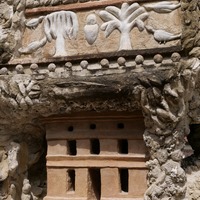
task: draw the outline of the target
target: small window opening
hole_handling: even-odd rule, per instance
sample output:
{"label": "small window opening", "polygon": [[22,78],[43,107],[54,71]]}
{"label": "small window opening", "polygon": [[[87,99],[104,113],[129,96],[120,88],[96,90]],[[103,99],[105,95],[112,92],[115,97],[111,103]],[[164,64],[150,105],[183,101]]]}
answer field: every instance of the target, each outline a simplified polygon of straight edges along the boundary
{"label": "small window opening", "polygon": [[128,190],[128,184],[129,178],[128,169],[124,168],[120,169],[119,170],[120,180],[121,192],[126,192],[127,194]]}
{"label": "small window opening", "polygon": [[128,154],[128,141],[126,139],[122,139],[118,141],[118,150],[120,154]]}
{"label": "small window opening", "polygon": [[69,192],[72,191],[70,192],[75,191],[75,170],[71,169],[67,171],[67,192]]}
{"label": "small window opening", "polygon": [[96,168],[91,168],[90,170],[89,168],[89,173],[91,181],[91,185],[90,192],[89,192],[92,198],[90,199],[96,200],[100,200],[101,196],[101,180],[100,169]]}
{"label": "small window opening", "polygon": [[96,124],[90,124],[90,129],[94,130],[95,128],[96,130]]}
{"label": "small window opening", "polygon": [[93,139],[90,141],[91,145],[91,151],[90,149],[91,154],[98,154],[96,155],[100,154],[100,144],[99,139]]}
{"label": "small window opening", "polygon": [[118,129],[124,129],[124,123],[118,123],[117,126]]}
{"label": "small window opening", "polygon": [[69,126],[68,129],[69,132],[71,132],[75,129],[74,128],[73,126]]}
{"label": "small window opening", "polygon": [[77,153],[76,144],[76,140],[69,140],[68,142],[67,140],[68,146],[68,154],[71,155],[76,155]]}

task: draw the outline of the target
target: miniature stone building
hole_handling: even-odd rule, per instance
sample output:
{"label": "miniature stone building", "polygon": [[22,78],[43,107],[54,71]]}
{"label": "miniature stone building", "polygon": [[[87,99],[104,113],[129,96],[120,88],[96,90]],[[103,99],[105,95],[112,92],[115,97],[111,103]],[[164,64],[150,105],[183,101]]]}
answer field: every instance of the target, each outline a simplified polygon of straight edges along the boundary
{"label": "miniature stone building", "polygon": [[[94,200],[128,200],[132,199],[159,200],[200,200],[200,175],[199,154],[200,92],[199,88],[200,54],[200,2],[195,0],[122,0],[72,0],[0,0],[0,152],[0,199],[13,200],[57,200],[87,199]],[[191,156],[191,150],[185,149],[185,144],[189,144],[194,151]]]}
{"label": "miniature stone building", "polygon": [[138,115],[131,115],[109,116],[107,112],[104,116],[100,115],[94,116],[83,115],[83,116],[56,118],[56,121],[52,120],[46,122],[46,130],[48,146],[47,159],[47,197],[44,199],[89,199],[93,200],[98,199],[142,199],[146,188],[146,168],[145,163],[147,151],[142,136],[144,131],[143,118]]}

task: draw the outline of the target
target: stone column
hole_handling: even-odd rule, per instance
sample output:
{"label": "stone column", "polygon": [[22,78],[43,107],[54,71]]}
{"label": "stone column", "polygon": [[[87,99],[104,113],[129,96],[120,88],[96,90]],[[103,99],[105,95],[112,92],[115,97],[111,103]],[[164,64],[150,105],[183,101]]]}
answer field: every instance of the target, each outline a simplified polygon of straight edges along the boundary
{"label": "stone column", "polygon": [[188,106],[188,102],[192,96],[192,89],[195,88],[195,80],[198,68],[199,68],[199,59],[196,59],[185,62],[181,61],[176,63],[174,67],[162,73],[162,76],[151,74],[144,80],[142,76],[138,78],[143,86],[139,86],[141,93],[141,104],[145,121],[146,129],[144,135],[144,140],[150,152],[150,160],[146,163],[149,169],[148,178],[148,188],[145,194],[144,200],[152,200],[181,199],[185,199],[186,185],[186,176],[184,171],[181,167],[181,161],[183,157],[182,149],[183,149],[185,141],[184,140],[185,136],[189,133],[189,121],[187,116]]}

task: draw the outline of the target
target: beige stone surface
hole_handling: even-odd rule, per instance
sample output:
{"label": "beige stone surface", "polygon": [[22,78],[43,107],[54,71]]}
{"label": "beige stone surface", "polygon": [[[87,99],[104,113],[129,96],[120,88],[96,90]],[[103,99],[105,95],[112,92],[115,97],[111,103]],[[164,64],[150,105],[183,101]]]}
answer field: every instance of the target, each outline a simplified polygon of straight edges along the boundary
{"label": "beige stone surface", "polygon": [[61,169],[57,170],[59,169],[48,169],[47,172],[47,177],[49,184],[47,184],[47,189],[49,197],[50,196],[55,196],[62,197],[66,195],[66,186],[67,182],[66,173],[66,169],[59,168]]}
{"label": "beige stone surface", "polygon": [[[121,35],[120,30],[114,29],[108,37],[105,37],[105,34],[101,27],[104,22],[100,16],[101,11],[106,8],[98,8],[100,9],[90,10],[91,11],[83,10],[77,11],[75,14],[78,20],[78,28],[77,37],[73,39],[69,37],[64,38],[63,42],[65,43],[65,48],[66,52],[62,55],[63,59],[83,58],[86,56],[93,57],[96,55],[100,56],[109,53],[109,55],[114,55],[118,52],[120,54],[119,50],[120,44],[120,39]],[[161,44],[155,40],[153,34],[148,32],[146,28],[140,32],[135,25],[129,33],[128,31],[127,41],[130,36],[131,44],[131,49],[122,49],[131,51],[131,54],[136,54],[143,51],[158,52],[162,49],[162,51],[169,51],[173,47],[177,47],[178,50],[180,46],[180,38]],[[182,29],[181,25],[180,10],[179,8],[169,13],[157,13],[153,11],[144,11],[148,13],[148,17],[144,22],[144,27],[149,26],[153,27],[156,30],[163,30],[176,35],[180,34]],[[56,51],[55,47],[57,38],[61,37],[59,36],[44,45],[40,48],[29,55],[23,55],[10,62],[16,62],[20,60],[22,62],[26,62],[35,61],[44,62],[54,57],[60,57],[59,55],[55,56]],[[26,28],[22,39],[22,48],[27,47],[30,43],[41,40],[45,37],[44,28],[44,23],[42,22],[34,29]],[[87,18],[90,14],[90,16],[95,16],[95,22],[88,22],[94,25],[88,25],[88,30],[90,35],[95,35],[95,39],[96,38],[92,44],[87,42],[86,38],[87,38],[85,31],[87,23]],[[27,19],[27,22],[34,19],[38,17],[37,15]],[[151,4],[140,3],[140,7]],[[176,4],[179,2],[173,1],[171,2]],[[92,37],[94,36],[87,36]]]}
{"label": "beige stone surface", "polygon": [[48,144],[48,153],[46,154],[53,155],[57,155],[61,154],[62,155],[66,155],[67,151],[67,147],[66,143],[67,144],[66,140],[57,140],[55,141],[49,141]]}
{"label": "beige stone surface", "polygon": [[85,139],[86,140],[77,140],[77,155],[86,155],[90,154],[90,141]]}
{"label": "beige stone surface", "polygon": [[105,169],[101,169],[101,186],[102,184],[101,190],[101,194],[102,198],[107,197],[113,197],[111,198],[117,197],[120,191],[119,179],[118,168],[103,168]]}
{"label": "beige stone surface", "polygon": [[141,169],[130,169],[129,172],[129,186],[130,184],[129,191],[129,195],[135,197],[139,197],[143,196],[143,195],[145,192],[147,188],[146,175],[147,177],[147,170]]}
{"label": "beige stone surface", "polygon": [[100,142],[101,146],[100,144],[101,150],[101,155],[112,155],[114,154],[115,156],[117,151],[118,153],[118,142],[117,140],[107,139],[101,139]]}

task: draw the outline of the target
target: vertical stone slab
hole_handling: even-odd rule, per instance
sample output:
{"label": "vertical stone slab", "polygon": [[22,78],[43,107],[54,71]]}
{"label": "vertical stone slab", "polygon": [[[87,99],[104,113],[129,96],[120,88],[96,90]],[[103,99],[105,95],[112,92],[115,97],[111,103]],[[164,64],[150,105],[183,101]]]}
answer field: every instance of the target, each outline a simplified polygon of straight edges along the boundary
{"label": "vertical stone slab", "polygon": [[129,140],[128,143],[129,141],[129,145],[128,150],[129,154],[133,155],[135,157],[145,157],[146,153],[147,153],[147,149],[143,140]]}
{"label": "vertical stone slab", "polygon": [[77,155],[89,155],[90,153],[90,140],[86,139],[82,140],[77,140]]}
{"label": "vertical stone slab", "polygon": [[147,188],[147,180],[146,182],[147,171],[143,169],[129,169],[129,195],[133,197],[139,197],[143,196],[143,195],[145,192]]}
{"label": "vertical stone slab", "polygon": [[66,140],[56,140],[52,141],[48,141],[48,150],[47,154],[50,155],[58,155],[58,154],[62,155],[66,155],[67,153],[67,145]]}
{"label": "vertical stone slab", "polygon": [[68,170],[64,169],[50,169],[50,167],[47,171],[47,181],[48,179],[47,189],[48,193],[47,196],[62,197],[66,196],[66,188],[67,182],[66,171]]}
{"label": "vertical stone slab", "polygon": [[89,175],[88,170],[87,168],[84,168],[80,169],[76,169],[76,180],[75,184],[76,196],[80,197],[81,198],[86,198],[87,200],[88,191],[87,193],[88,189],[88,177]]}
{"label": "vertical stone slab", "polygon": [[119,186],[119,177],[118,168],[104,168],[102,169],[101,170],[101,186],[102,184],[101,196],[102,198],[111,197],[109,198],[113,197],[113,198],[118,196],[120,191]]}
{"label": "vertical stone slab", "polygon": [[118,144],[117,140],[111,139],[102,139],[100,140],[101,146],[101,151],[100,151],[101,153],[99,154],[104,155],[114,155],[115,153],[115,156],[118,151]]}

